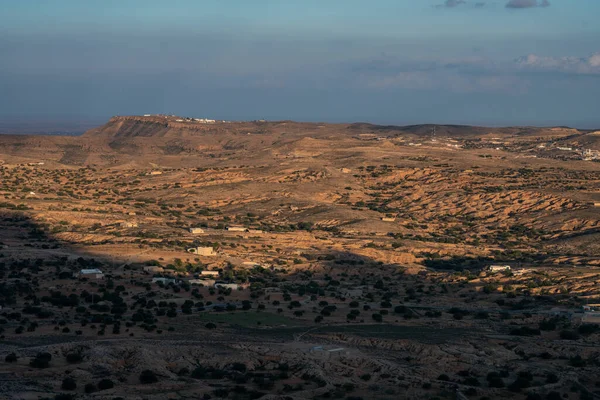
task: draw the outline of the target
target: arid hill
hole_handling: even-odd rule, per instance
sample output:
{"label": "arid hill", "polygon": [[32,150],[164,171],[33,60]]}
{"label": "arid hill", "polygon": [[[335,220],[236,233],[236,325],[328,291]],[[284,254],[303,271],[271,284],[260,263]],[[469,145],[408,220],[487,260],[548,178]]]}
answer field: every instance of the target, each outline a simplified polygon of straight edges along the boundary
{"label": "arid hill", "polygon": [[597,133],[566,128],[493,128],[435,125],[393,126],[280,122],[209,122],[176,117],[116,117],[79,137],[0,136],[0,397],[12,399],[248,399],[518,399],[593,399],[599,393],[600,287],[600,169]]}
{"label": "arid hill", "polygon": [[383,126],[362,123],[348,124],[331,124],[299,123],[291,121],[269,122],[239,122],[206,124],[174,117],[154,116],[147,117],[135,116],[113,117],[107,124],[90,130],[80,137],[0,135],[0,155],[10,155],[24,161],[34,162],[36,158],[44,158],[60,164],[77,166],[88,165],[112,165],[135,162],[140,165],[146,162],[146,156],[162,162],[170,163],[170,156],[177,156],[176,163],[187,162],[186,156],[199,157],[221,157],[236,152],[234,156],[262,154],[267,149],[273,151],[288,150],[296,144],[305,148],[305,138],[321,140],[320,148],[334,150],[339,144],[365,146],[365,141],[388,139],[425,140],[433,138],[453,139],[461,142],[494,138],[516,143],[522,147],[534,143],[554,140],[558,144],[599,150],[600,142],[596,133],[564,128],[538,128],[528,127],[494,128],[442,125]]}

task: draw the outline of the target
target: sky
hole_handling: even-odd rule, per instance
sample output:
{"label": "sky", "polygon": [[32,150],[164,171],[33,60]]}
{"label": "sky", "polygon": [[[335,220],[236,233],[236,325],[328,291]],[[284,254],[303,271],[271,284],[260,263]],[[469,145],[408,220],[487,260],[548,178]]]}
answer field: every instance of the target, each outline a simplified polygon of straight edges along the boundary
{"label": "sky", "polygon": [[115,115],[158,113],[232,120],[260,119],[395,124],[437,123],[483,125],[564,125],[582,128],[600,128],[600,0],[100,0],[0,0],[0,120],[92,120],[101,122]]}

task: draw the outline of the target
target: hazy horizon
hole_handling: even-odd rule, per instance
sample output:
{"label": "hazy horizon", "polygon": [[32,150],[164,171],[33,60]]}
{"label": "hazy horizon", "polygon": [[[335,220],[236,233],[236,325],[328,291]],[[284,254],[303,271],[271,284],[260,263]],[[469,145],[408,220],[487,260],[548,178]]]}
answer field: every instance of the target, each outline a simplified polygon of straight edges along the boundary
{"label": "hazy horizon", "polygon": [[584,129],[600,129],[599,105],[600,81],[600,27],[596,22],[600,7],[596,0],[476,0],[375,1],[369,4],[359,0],[282,2],[272,0],[240,1],[109,1],[93,3],[68,0],[19,2],[0,0],[0,51],[4,57],[0,67],[0,121],[104,122],[113,115],[160,113],[231,120],[262,119],[331,122],[363,122],[402,125],[426,123],[495,126],[569,126]]}

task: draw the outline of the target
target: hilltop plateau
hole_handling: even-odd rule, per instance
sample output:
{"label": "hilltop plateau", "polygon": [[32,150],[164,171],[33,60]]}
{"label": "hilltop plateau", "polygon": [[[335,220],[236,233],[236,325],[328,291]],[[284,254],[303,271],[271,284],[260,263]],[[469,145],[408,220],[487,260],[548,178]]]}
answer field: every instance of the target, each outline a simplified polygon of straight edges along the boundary
{"label": "hilltop plateau", "polygon": [[600,313],[593,311],[600,303],[600,134],[563,127],[518,127],[496,128],[445,125],[381,126],[364,123],[335,124],[276,121],[229,122],[160,115],[118,116],[80,136],[0,135],[0,393],[10,399],[66,398],[115,399],[227,398],[232,399],[452,399],[456,398],[489,399],[591,399],[598,396]]}

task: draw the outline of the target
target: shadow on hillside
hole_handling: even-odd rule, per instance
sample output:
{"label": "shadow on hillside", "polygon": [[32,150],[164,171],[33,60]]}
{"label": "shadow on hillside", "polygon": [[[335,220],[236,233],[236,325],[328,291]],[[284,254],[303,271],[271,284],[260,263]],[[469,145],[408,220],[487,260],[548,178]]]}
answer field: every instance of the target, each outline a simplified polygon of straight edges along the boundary
{"label": "shadow on hillside", "polygon": [[[406,274],[404,266],[397,264],[386,264],[356,253],[326,250],[300,255],[312,266],[305,269],[290,268],[290,273],[277,277],[277,285],[282,291],[298,298],[311,299],[310,307],[318,307],[323,318],[315,323],[328,325],[327,305],[321,305],[321,300],[346,304],[354,300],[369,306],[358,319],[348,314],[346,324],[384,324],[401,319],[439,318],[441,314],[450,313],[456,320],[487,319],[502,321],[517,316],[540,314],[545,318],[554,317],[548,310],[557,307],[578,307],[583,302],[568,294],[534,294],[535,283],[544,285],[545,275],[532,276],[530,288],[511,289],[511,277],[501,275],[489,282],[479,282],[478,269],[488,261],[464,259],[430,263],[429,267],[442,267],[448,269],[445,274]],[[66,243],[32,220],[22,210],[0,211],[0,306],[9,307],[23,301],[39,301],[36,294],[56,285],[52,282],[75,278],[74,274],[85,268],[100,268],[117,285],[130,281],[122,275],[125,261],[116,256],[110,260],[87,253],[74,243]],[[323,332],[341,332],[394,338],[419,336],[419,331],[385,329],[378,333],[368,329],[364,332],[354,329],[328,327]],[[268,286],[274,283],[268,269],[257,269],[244,274],[244,281],[251,286]],[[146,280],[138,283],[147,286],[149,296],[158,291],[174,292],[195,301],[186,291],[174,290],[168,286],[150,287],[150,275]],[[236,284],[236,274],[225,271],[226,280]],[[105,281],[91,284],[106,293]],[[60,296],[68,308],[73,306],[65,294]],[[469,267],[461,271],[450,271],[458,266]],[[253,335],[258,330],[250,329],[245,332]],[[225,298],[220,302],[224,304],[231,300]],[[297,332],[293,328],[288,334]]]}

